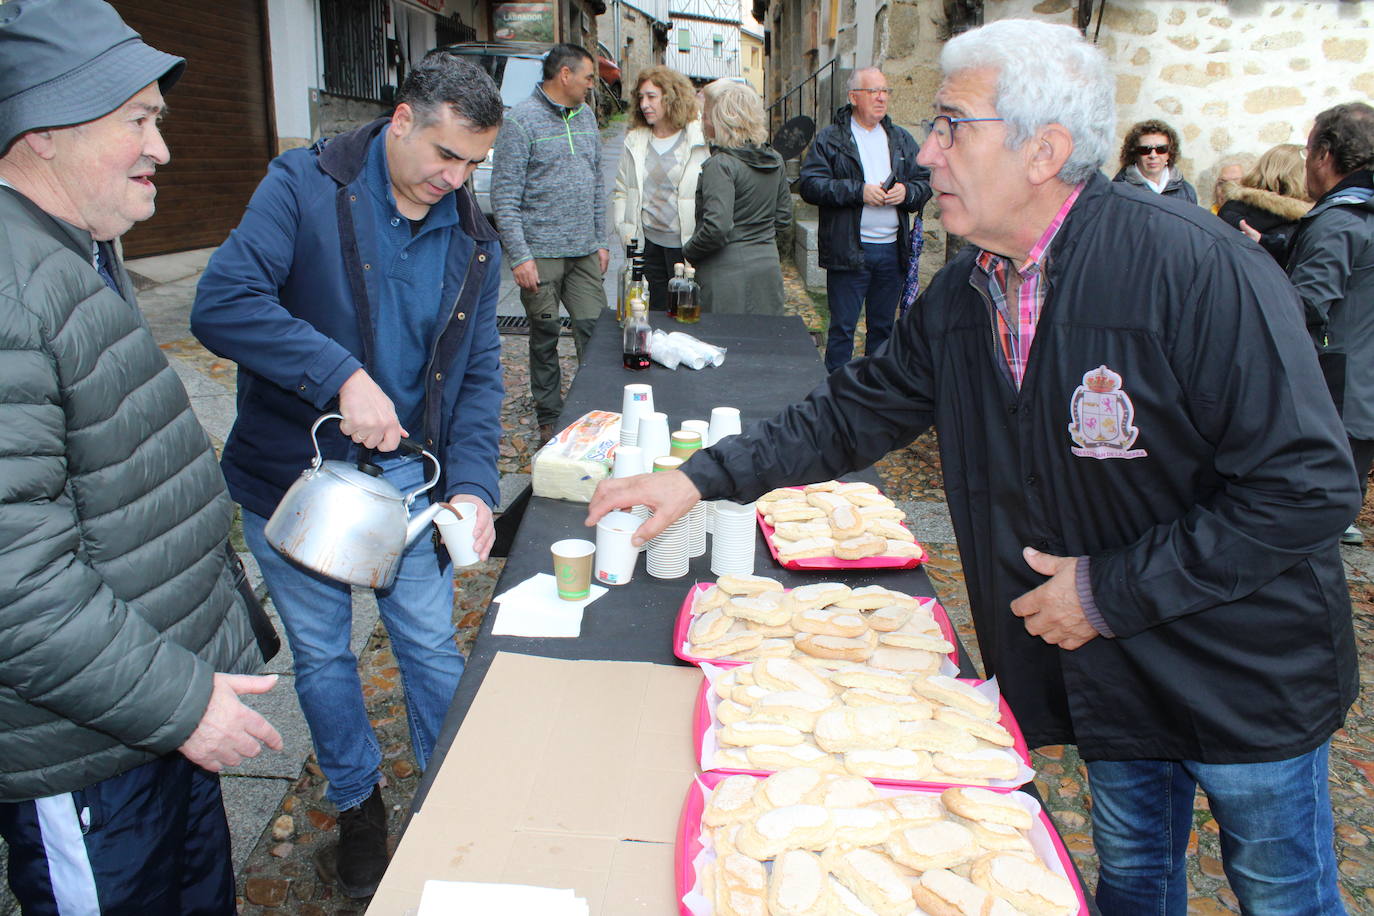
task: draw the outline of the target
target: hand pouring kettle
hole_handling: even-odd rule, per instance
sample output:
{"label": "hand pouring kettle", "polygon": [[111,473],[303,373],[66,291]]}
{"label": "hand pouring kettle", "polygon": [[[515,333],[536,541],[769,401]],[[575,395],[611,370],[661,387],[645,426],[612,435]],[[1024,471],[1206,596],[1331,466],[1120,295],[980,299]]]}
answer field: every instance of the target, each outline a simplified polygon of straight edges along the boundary
{"label": "hand pouring kettle", "polygon": [[436,502],[411,520],[409,510],[414,498],[434,487],[441,469],[436,457],[410,440],[401,440],[400,447],[429,459],[434,464],[434,474],[419,488],[405,495],[382,476],[377,468],[364,460],[355,465],[347,461],[323,460],[316,432],[326,420],[343,418],[337,412],[321,416],[310,428],[316,458],[287,491],[264,528],[267,541],[285,556],[308,568],[339,582],[381,589],[393,583],[403,551],[425,531],[444,505]]}

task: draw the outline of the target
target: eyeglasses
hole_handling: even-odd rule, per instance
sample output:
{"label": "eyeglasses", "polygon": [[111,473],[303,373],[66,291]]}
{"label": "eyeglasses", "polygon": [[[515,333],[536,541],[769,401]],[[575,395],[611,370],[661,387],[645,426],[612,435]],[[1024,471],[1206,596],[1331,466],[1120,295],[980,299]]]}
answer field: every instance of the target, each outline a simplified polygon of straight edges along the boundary
{"label": "eyeglasses", "polygon": [[1135,147],[1136,155],[1143,156],[1153,153],[1160,155],[1167,155],[1170,151],[1170,145],[1166,144],[1164,145],[1139,145]]}
{"label": "eyeglasses", "polygon": [[940,115],[925,121],[921,124],[926,140],[934,136],[942,149],[949,149],[953,146],[955,128],[960,124],[966,123],[1003,121],[1003,118],[996,117],[974,118],[954,118],[944,115]]}
{"label": "eyeglasses", "polygon": [[894,91],[890,88],[855,88],[848,91],[866,93],[872,96],[882,95],[885,96],[891,96]]}

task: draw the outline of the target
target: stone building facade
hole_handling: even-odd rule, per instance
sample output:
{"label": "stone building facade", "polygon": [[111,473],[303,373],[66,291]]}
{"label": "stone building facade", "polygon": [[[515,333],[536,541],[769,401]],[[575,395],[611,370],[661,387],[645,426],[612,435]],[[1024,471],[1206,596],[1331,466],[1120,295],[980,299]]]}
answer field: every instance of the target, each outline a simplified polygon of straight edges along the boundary
{"label": "stone building facade", "polygon": [[608,11],[597,18],[602,43],[613,52],[622,72],[622,96],[628,103],[634,89],[637,75],[648,68],[663,63],[668,31],[666,3],[645,3],[641,6],[620,0],[611,0]]}
{"label": "stone building facade", "polygon": [[[1316,113],[1339,102],[1374,99],[1374,0],[1108,0],[1086,30],[1109,58],[1117,78],[1117,139],[1121,139],[1135,121],[1159,117],[1172,125],[1182,137],[1182,172],[1197,187],[1202,205],[1210,205],[1218,160],[1244,151],[1258,155],[1279,142],[1304,143]],[[797,39],[779,41],[775,31],[769,99],[790,87],[784,82],[835,59],[837,80],[843,80],[854,67],[877,63],[897,91],[890,106],[893,119],[915,133],[939,85],[938,54],[951,32],[944,0],[838,0],[834,24],[820,19]],[[1074,26],[1077,0],[982,0],[982,21],[1029,17]],[[947,246],[933,207],[927,211],[923,273],[928,275],[944,264]],[[816,5],[798,0],[768,0],[766,23],[772,30],[785,20],[795,22]],[[1103,167],[1112,175],[1118,168],[1114,158]]]}

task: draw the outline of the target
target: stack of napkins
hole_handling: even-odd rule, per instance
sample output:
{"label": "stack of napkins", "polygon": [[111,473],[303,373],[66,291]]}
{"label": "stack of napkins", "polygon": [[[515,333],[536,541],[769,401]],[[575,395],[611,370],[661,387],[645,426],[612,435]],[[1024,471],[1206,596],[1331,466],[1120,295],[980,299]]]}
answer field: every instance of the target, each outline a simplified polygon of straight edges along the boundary
{"label": "stack of napkins", "polygon": [[575,896],[573,889],[558,889],[521,885],[426,880],[417,916],[589,916],[590,911],[586,900]]}
{"label": "stack of napkins", "polygon": [[501,606],[493,628],[493,635],[528,637],[579,637],[584,607],[607,592],[607,588],[591,584],[589,597],[579,602],[561,600],[558,596],[554,577],[550,574],[537,574],[491,600]]}

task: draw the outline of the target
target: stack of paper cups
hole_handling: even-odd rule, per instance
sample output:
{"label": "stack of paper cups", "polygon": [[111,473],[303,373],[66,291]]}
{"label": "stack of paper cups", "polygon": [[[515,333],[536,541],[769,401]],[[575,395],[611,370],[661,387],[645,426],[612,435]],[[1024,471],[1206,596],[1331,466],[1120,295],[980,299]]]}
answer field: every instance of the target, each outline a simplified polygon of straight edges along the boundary
{"label": "stack of paper cups", "polygon": [[742,428],[739,409],[732,407],[714,407],[711,413],[708,432],[707,445],[712,446],[729,436],[739,434]]}
{"label": "stack of paper cups", "polygon": [[[633,476],[646,472],[642,449],[637,446],[622,445],[616,447],[611,478],[619,478]],[[635,505],[630,512],[639,519],[640,524],[651,516],[648,508],[642,505]],[[638,550],[642,551],[645,547],[641,546]]]}
{"label": "stack of paper cups", "polygon": [[[646,558],[646,570],[649,575],[662,579],[672,579],[684,576],[689,572],[690,551],[690,516],[683,516],[669,526],[649,543]],[[681,465],[682,459],[665,456],[654,460],[654,472],[675,469]]]}
{"label": "stack of paper cups", "polygon": [[638,429],[637,444],[641,449],[646,470],[650,468],[655,459],[669,455],[671,449],[670,434],[667,415],[661,412],[651,412],[641,416]]}
{"label": "stack of paper cups", "polygon": [[734,574],[749,574],[753,572],[756,537],[755,503],[743,505],[721,500],[715,502],[715,530],[711,546],[711,571],[717,575]]}
{"label": "stack of paper cups", "polygon": [[654,411],[654,407],[652,387],[647,384],[631,384],[625,386],[622,402],[620,444],[632,446],[638,444],[639,424],[642,417]]}
{"label": "stack of paper cups", "polygon": [[[706,447],[709,442],[709,421],[701,419],[685,420],[681,425],[682,429],[696,432],[700,434],[702,446]],[[703,521],[703,528],[704,534],[711,534],[714,530],[714,516],[713,503],[709,501],[701,502],[693,511],[701,510],[699,516]],[[702,551],[704,553],[705,546],[703,542]],[[694,557],[702,554],[695,553]]]}
{"label": "stack of paper cups", "polygon": [[702,556],[706,552],[707,541],[706,519],[714,513],[710,504],[705,501],[699,501],[689,512],[686,518],[689,523],[689,556],[694,557]]}

